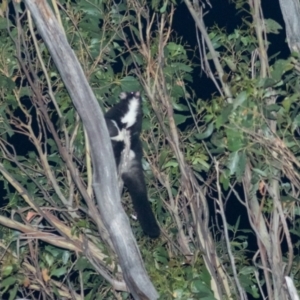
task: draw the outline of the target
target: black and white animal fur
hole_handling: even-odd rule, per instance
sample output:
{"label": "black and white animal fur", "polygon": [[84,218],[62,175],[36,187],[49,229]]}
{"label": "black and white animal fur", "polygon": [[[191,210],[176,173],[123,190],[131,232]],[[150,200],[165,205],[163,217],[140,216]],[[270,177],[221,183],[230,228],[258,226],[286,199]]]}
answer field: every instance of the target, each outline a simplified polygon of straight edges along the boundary
{"label": "black and white animal fur", "polygon": [[105,118],[112,144],[117,168],[118,169],[122,156],[122,152],[125,148],[124,135],[124,128],[127,132],[130,139],[130,151],[128,157],[129,161],[125,170],[122,171],[121,177],[130,194],[137,217],[145,234],[152,238],[157,238],[160,234],[160,230],[151,208],[147,195],[147,191],[141,161],[143,152],[140,137],[139,138],[142,127],[142,107],[140,94],[139,92],[123,93],[120,94],[120,102],[113,107],[105,114]]}

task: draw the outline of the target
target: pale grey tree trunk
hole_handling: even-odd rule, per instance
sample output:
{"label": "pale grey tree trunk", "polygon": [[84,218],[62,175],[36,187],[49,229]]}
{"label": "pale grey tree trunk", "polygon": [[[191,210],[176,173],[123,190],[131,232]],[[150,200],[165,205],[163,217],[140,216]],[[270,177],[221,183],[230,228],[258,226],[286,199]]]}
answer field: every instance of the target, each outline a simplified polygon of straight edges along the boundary
{"label": "pale grey tree trunk", "polygon": [[112,148],[105,121],[101,110],[78,61],[55,17],[47,2],[43,0],[36,1],[32,0],[25,0],[25,4],[30,11],[34,19],[38,30],[47,46],[55,64],[58,69],[73,102],[87,132],[91,146],[91,153],[93,165],[93,186],[101,216],[104,224],[109,232],[114,248],[118,256],[124,278],[130,292],[135,299],[142,300],[150,299],[154,300],[159,297],[147,274],[136,242],[130,227],[129,220],[122,207],[120,197]]}
{"label": "pale grey tree trunk", "polygon": [[300,52],[300,4],[299,0],[279,0],[281,10],[285,24],[286,30],[286,34],[289,47],[291,51]]}

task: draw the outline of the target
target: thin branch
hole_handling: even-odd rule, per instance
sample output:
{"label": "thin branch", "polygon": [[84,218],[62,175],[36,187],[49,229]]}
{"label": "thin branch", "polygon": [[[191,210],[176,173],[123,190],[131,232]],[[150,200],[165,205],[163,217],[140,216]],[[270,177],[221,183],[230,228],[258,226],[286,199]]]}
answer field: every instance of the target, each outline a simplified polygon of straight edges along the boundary
{"label": "thin branch", "polygon": [[235,259],[231,249],[230,241],[228,233],[227,222],[225,215],[224,207],[223,206],[222,195],[219,178],[219,162],[216,160],[214,160],[216,173],[216,182],[218,193],[218,203],[220,210],[221,217],[223,222],[225,239],[227,247],[228,254],[230,259],[232,269],[235,282],[239,292],[240,299],[243,300],[247,300],[248,298],[245,291],[242,287],[239,280],[236,268]]}
{"label": "thin branch", "polygon": [[229,87],[227,83],[223,81],[224,71],[222,67],[218,58],[218,55],[214,48],[206,30],[203,18],[196,12],[191,3],[190,0],[183,0],[186,5],[188,9],[203,37],[208,48],[215,66],[216,70],[218,74],[219,80],[221,83],[223,90],[224,91],[227,98],[228,103],[232,103],[232,95]]}

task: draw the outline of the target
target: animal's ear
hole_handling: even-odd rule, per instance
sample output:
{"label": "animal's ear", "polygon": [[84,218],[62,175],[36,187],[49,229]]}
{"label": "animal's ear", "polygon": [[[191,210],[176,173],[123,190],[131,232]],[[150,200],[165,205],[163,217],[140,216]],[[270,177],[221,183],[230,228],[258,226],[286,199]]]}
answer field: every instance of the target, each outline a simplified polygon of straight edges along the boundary
{"label": "animal's ear", "polygon": [[133,94],[137,97],[140,97],[140,92],[138,91]]}
{"label": "animal's ear", "polygon": [[126,92],[121,92],[119,96],[119,97],[121,100],[125,100],[127,97],[128,96]]}

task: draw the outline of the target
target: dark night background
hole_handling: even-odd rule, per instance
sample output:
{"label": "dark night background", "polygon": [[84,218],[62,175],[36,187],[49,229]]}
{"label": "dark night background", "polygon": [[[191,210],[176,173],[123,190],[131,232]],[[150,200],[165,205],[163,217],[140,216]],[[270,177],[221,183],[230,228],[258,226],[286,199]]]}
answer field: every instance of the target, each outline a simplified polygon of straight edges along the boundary
{"label": "dark night background", "polygon": [[[204,20],[207,28],[217,24],[220,28],[225,28],[227,33],[231,34],[234,30],[242,25],[242,19],[245,18],[250,22],[252,21],[250,15],[243,11],[237,11],[234,4],[226,0],[210,0],[212,6]],[[290,51],[286,42],[286,36],[284,23],[278,0],[262,0],[263,15],[265,19],[273,19],[283,27],[279,34],[268,34],[269,45],[268,52],[269,56],[279,53],[278,58],[286,58],[290,55]],[[188,43],[191,49],[197,48],[196,31],[194,22],[189,12],[183,2],[176,10],[173,26],[178,35],[183,37],[183,40]],[[227,222],[231,225],[235,225],[240,216],[240,224],[239,229],[251,229],[245,209],[235,197],[231,197],[226,205],[226,212]],[[205,74],[201,73],[200,67],[194,71],[194,84],[193,88],[199,98],[206,99],[210,99],[212,94],[216,93],[216,89],[211,80],[207,78]],[[256,237],[252,234],[248,234],[248,250],[252,252],[248,254],[251,259],[254,253],[257,249],[257,244]],[[214,215],[213,201],[210,201],[210,215]],[[248,293],[248,300],[254,299]],[[240,193],[243,199],[243,192],[241,188]],[[284,246],[283,244],[283,250],[286,250]],[[212,221],[211,226],[214,221]]]}
{"label": "dark night background", "polygon": [[[242,18],[247,18],[250,22],[252,17],[243,11],[237,11],[234,4],[228,0],[210,0],[212,7],[209,11],[204,20],[207,28],[208,28],[216,24],[220,27],[226,29],[227,33],[232,33],[234,30],[242,25]],[[283,28],[278,35],[272,34],[268,35],[269,47],[268,52],[269,56],[273,55],[276,53],[280,52],[279,58],[285,58],[289,56],[290,52],[286,42],[284,23],[280,9],[278,0],[263,0],[262,3],[264,17],[267,19],[273,19],[280,24]],[[177,35],[182,37],[184,42],[188,44],[190,49],[196,49],[196,55],[199,53],[197,44],[195,24],[185,4],[183,3],[177,6],[173,23],[173,28]],[[205,74],[201,71],[200,67],[195,68],[193,76],[194,82],[194,86],[192,86],[198,98],[206,99],[210,99],[212,94],[216,93],[216,89],[211,80],[207,78]],[[235,224],[237,218],[244,210],[237,200],[232,203],[227,203],[227,213],[230,224]],[[27,143],[27,138],[20,135],[14,135],[10,141],[16,148],[20,156],[27,153],[29,145]],[[241,218],[241,228],[248,228],[249,224],[247,218]],[[230,205],[234,206],[234,210],[230,209]],[[192,55],[192,51],[188,51],[188,54]],[[205,4],[205,8],[209,8],[207,4]],[[0,183],[0,189],[4,185]]]}
{"label": "dark night background", "polygon": [[[251,17],[243,11],[239,12],[235,9],[235,5],[227,0],[211,0],[212,9],[210,9],[204,20],[207,28],[208,28],[216,24],[220,27],[225,29],[229,34],[242,25],[242,19],[246,18],[251,22]],[[279,52],[280,52],[278,58],[287,58],[290,53],[286,40],[285,27],[278,0],[263,0],[262,3],[264,18],[267,19],[272,19],[279,23],[282,27],[279,34],[268,34],[269,47],[268,51],[269,57]],[[194,22],[189,12],[184,3],[183,3],[177,7],[175,15],[173,26],[178,35],[183,37],[183,40],[187,42],[191,49],[197,48],[196,31]],[[216,89],[211,80],[207,78],[205,74],[201,73],[200,67],[195,69],[193,79],[194,77],[194,84],[193,88],[199,98],[206,99],[210,99],[212,94],[216,93]],[[235,199],[233,203],[227,202],[227,213],[228,219],[231,225],[235,223],[239,215],[244,212],[244,207],[237,201]],[[241,228],[249,228],[248,218],[241,218]],[[232,205],[235,209],[229,209]]]}
{"label": "dark night background", "polygon": [[[227,33],[231,33],[242,24],[242,18],[248,18],[249,22],[251,17],[245,12],[239,12],[235,9],[235,5],[226,0],[210,0],[212,7],[209,12],[205,17],[205,23],[208,28],[218,23],[218,26],[226,29]],[[269,47],[268,53],[270,56],[280,52],[279,58],[285,58],[291,54],[287,45],[283,20],[279,5],[278,0],[262,0],[262,3],[264,18],[268,19],[272,19],[279,23],[283,28],[278,35],[272,34],[268,35]],[[187,43],[191,49],[196,49],[197,45],[195,24],[189,12],[184,3],[181,3],[176,10],[173,25],[174,30],[178,35],[183,37],[183,41]],[[200,67],[199,67],[194,70],[193,79],[194,77],[194,84],[193,88],[199,98],[206,99],[210,99],[212,94],[217,92],[211,80],[207,78],[205,74],[202,73]],[[234,225],[236,222],[239,216],[241,216],[240,228],[242,229],[251,228],[247,217],[242,215],[246,213],[244,207],[234,198],[228,200],[226,208],[226,212],[229,224]],[[253,235],[249,235],[248,241],[250,250],[254,250],[257,248],[256,239]],[[23,142],[21,147],[17,146],[20,142],[20,135],[16,139],[11,141],[17,149],[26,147]],[[3,188],[3,183],[0,183],[0,192]],[[22,155],[23,150],[18,153]],[[209,8],[207,3],[205,7]],[[198,54],[198,50],[196,50],[196,54]]]}

